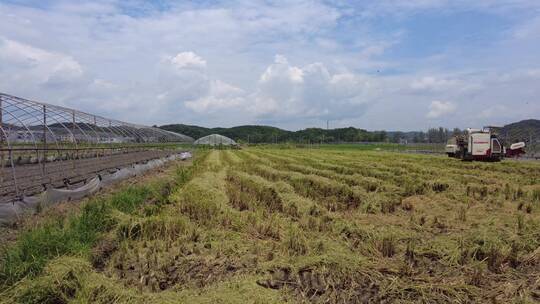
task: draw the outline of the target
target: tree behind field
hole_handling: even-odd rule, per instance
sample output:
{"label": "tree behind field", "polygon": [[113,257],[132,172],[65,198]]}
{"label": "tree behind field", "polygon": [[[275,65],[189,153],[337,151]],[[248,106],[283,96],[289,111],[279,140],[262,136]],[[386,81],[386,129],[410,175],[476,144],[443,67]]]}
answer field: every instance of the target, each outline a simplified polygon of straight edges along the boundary
{"label": "tree behind field", "polygon": [[444,143],[447,141],[451,134],[449,130],[445,128],[441,127],[437,128],[430,128],[427,133],[427,137],[428,143]]}

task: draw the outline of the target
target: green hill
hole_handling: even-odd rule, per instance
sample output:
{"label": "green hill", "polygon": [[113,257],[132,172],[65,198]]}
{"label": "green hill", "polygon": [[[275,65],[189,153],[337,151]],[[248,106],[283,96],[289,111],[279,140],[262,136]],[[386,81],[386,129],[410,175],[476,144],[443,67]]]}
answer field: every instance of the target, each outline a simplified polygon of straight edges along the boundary
{"label": "green hill", "polygon": [[348,142],[371,141],[386,141],[386,132],[382,131],[368,131],[352,127],[333,129],[328,130],[319,128],[310,128],[297,131],[290,131],[270,126],[248,125],[240,126],[229,128],[208,128],[190,125],[178,124],[162,125],[160,128],[170,131],[181,133],[192,137],[195,139],[215,133],[223,135],[233,139],[238,142],[262,143],[285,142],[289,141],[296,142]]}
{"label": "green hill", "polygon": [[[181,124],[162,125],[160,128],[167,130],[184,134],[196,139],[214,133],[223,135],[233,139],[238,142],[262,143],[287,142],[295,142],[299,143],[316,142],[334,143],[339,142],[381,142],[385,141],[394,142],[400,142],[400,140],[405,139],[409,142],[420,142],[445,143],[447,138],[457,131],[460,132],[459,129],[450,130],[443,128],[434,128],[427,131],[403,132],[369,131],[353,127],[332,129],[311,128],[295,131],[290,131],[270,126],[254,125],[246,125],[229,128],[208,128],[197,126]],[[501,136],[508,142],[524,141],[528,144],[532,141],[534,144],[540,142],[540,120],[530,119],[506,125],[500,131]]]}
{"label": "green hill", "polygon": [[512,142],[523,141],[527,143],[538,143],[540,140],[540,120],[534,119],[529,119],[527,120],[523,120],[519,122],[513,123],[506,125],[502,128],[500,132],[502,137],[504,137],[507,142]]}

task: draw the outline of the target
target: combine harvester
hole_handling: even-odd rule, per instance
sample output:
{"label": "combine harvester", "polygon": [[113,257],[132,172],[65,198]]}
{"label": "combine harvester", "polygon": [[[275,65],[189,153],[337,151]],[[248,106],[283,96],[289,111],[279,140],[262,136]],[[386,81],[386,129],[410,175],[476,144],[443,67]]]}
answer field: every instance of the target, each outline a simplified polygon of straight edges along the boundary
{"label": "combine harvester", "polygon": [[481,161],[499,161],[506,157],[518,157],[525,153],[524,148],[526,143],[522,142],[511,144],[509,148],[506,148],[496,133],[497,127],[485,127],[482,129],[467,129],[466,135],[459,135],[451,138],[445,148],[445,151],[448,156],[468,161],[478,160]]}

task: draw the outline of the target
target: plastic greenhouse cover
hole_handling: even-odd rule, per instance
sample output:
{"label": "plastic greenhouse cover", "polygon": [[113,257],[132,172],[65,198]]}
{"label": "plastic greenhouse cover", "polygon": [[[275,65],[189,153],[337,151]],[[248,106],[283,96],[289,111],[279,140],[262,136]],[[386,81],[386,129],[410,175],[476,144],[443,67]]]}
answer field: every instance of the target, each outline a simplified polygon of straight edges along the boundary
{"label": "plastic greenhouse cover", "polygon": [[194,144],[203,145],[236,145],[235,141],[227,137],[217,134],[212,134],[207,136],[200,138],[194,142]]}

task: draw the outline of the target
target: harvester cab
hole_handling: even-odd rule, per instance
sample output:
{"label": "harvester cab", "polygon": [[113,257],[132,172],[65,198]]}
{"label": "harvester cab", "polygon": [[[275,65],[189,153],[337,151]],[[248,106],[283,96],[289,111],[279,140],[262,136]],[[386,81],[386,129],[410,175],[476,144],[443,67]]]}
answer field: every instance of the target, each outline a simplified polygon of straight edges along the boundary
{"label": "harvester cab", "polygon": [[513,144],[508,148],[505,147],[498,135],[498,127],[489,126],[482,129],[467,129],[465,134],[455,136],[449,140],[446,146],[445,151],[449,157],[453,157],[464,160],[473,161],[471,160],[490,161],[499,161],[506,157],[517,157],[525,153],[524,151],[525,143],[521,142]]}

